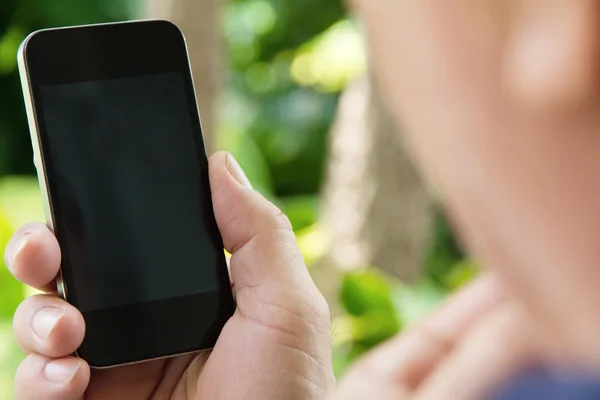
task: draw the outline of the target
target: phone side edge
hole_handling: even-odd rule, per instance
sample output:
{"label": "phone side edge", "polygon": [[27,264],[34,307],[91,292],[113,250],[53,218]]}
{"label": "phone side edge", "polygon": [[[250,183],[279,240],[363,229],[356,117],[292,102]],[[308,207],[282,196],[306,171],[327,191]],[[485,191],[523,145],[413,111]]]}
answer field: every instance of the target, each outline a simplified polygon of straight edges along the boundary
{"label": "phone side edge", "polygon": [[[33,103],[33,98],[26,58],[26,48],[31,38],[41,31],[37,31],[32,33],[26,37],[19,47],[17,55],[18,66],[27,118],[28,122],[33,153],[33,162],[36,169],[46,224],[51,231],[54,232],[54,219],[50,204],[45,168],[41,158],[41,149],[38,124]],[[62,273],[62,269],[59,269],[56,279],[57,290],[60,296],[67,301],[67,292]]]}

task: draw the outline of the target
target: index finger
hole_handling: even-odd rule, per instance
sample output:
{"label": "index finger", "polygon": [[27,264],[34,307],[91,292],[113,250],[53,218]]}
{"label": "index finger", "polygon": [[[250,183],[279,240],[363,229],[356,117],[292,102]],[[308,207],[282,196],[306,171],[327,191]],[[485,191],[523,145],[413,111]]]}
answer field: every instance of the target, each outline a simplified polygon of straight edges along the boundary
{"label": "index finger", "polygon": [[[507,303],[488,316],[471,331],[460,340],[455,349],[436,369],[412,398],[421,400],[444,398],[444,394],[452,393],[452,398],[465,400],[474,399],[490,398],[490,392],[497,388],[518,371],[537,361],[534,343],[543,340],[537,335],[529,319],[518,304]],[[540,398],[534,395],[528,398]]]}
{"label": "index finger", "polygon": [[61,257],[60,247],[55,237],[45,224],[37,222],[24,225],[16,231],[7,246],[5,253],[5,263],[15,278],[25,284],[46,292],[56,292],[55,279],[60,269]]}
{"label": "index finger", "polygon": [[340,388],[339,398],[350,399],[363,398],[361,393],[368,393],[375,390],[380,391],[384,389],[391,394],[384,398],[407,398],[446,357],[463,335],[493,310],[503,303],[505,293],[494,275],[483,275],[456,294],[438,311],[414,328],[379,347],[357,363],[344,378]]}

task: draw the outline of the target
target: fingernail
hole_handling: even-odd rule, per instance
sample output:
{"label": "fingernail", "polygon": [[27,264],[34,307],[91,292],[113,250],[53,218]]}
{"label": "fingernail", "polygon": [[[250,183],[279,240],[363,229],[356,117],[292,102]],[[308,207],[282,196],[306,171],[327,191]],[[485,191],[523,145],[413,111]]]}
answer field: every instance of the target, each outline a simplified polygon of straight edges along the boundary
{"label": "fingernail", "polygon": [[32,328],[36,336],[42,340],[46,340],[53,329],[64,314],[64,309],[55,307],[47,307],[38,311],[35,315],[32,322]]}
{"label": "fingernail", "polygon": [[9,256],[7,262],[7,266],[12,273],[13,270],[14,262],[16,258],[19,253],[23,248],[32,235],[32,232],[25,232],[15,239],[9,250],[10,251]]}
{"label": "fingernail", "polygon": [[248,188],[252,188],[251,184],[240,165],[237,161],[232,154],[228,153],[226,157],[226,166],[229,172],[235,180],[243,186]]}
{"label": "fingernail", "polygon": [[66,359],[53,360],[47,363],[44,368],[44,373],[47,380],[51,382],[56,384],[63,385],[67,384],[73,377],[77,372],[81,364],[81,360]]}

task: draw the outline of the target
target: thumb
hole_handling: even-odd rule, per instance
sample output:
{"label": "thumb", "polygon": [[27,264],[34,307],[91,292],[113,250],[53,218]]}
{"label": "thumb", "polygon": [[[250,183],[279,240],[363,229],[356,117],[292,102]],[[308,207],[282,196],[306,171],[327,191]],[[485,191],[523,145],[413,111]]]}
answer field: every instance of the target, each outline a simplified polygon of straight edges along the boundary
{"label": "thumb", "polygon": [[[209,173],[215,216],[225,247],[232,255],[230,266],[234,290],[237,296],[244,288],[255,288],[264,286],[299,292],[306,296],[311,296],[316,303],[325,303],[308,272],[288,218],[274,205],[253,189],[239,164],[230,153],[220,152],[213,155],[209,160]],[[327,305],[318,304],[321,309]]]}
{"label": "thumb", "polygon": [[[249,382],[243,374],[232,385],[233,390],[240,389],[240,394],[224,397],[239,398],[287,398],[291,392],[299,395],[291,397],[321,398],[334,384],[331,362],[331,339],[329,325],[329,312],[327,304],[311,279],[296,241],[290,222],[281,211],[252,188],[239,165],[230,153],[217,153],[209,159],[209,173],[215,217],[226,248],[232,255],[230,262],[230,272],[237,304],[236,312],[225,327],[211,356],[215,370],[254,371]],[[205,378],[209,380],[201,385],[205,389],[219,380]],[[257,355],[263,362],[257,361]]]}

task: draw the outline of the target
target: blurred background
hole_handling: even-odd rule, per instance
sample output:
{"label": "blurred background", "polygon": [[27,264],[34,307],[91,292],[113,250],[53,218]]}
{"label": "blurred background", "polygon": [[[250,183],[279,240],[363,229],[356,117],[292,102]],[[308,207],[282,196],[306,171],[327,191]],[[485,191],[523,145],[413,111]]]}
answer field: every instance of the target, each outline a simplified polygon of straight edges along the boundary
{"label": "blurred background", "polygon": [[[229,150],[237,157],[255,187],[275,203],[290,217],[311,273],[328,300],[333,312],[334,365],[338,376],[362,353],[414,323],[446,296],[473,276],[475,268],[464,258],[439,208],[440,199],[419,178],[402,145],[402,133],[389,119],[372,81],[360,25],[339,0],[52,0],[3,0],[0,4],[0,248],[4,248],[13,231],[24,222],[44,220],[16,64],[17,47],[29,32],[40,28],[144,18],[162,18],[174,21],[186,32],[206,139],[211,150]],[[34,292],[14,281],[3,264],[0,269],[0,399],[11,399],[14,370],[23,357],[13,339],[10,320],[20,300]]]}

